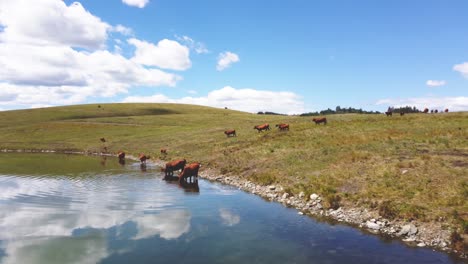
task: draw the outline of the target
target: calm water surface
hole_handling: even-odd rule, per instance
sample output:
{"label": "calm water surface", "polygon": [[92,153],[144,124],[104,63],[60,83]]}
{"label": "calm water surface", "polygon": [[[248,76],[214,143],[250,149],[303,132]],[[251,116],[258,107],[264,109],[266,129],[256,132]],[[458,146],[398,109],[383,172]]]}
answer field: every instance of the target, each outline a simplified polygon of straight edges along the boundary
{"label": "calm water surface", "polygon": [[200,192],[189,192],[174,184],[163,181],[159,168],[148,165],[145,172],[141,170],[139,164],[129,161],[123,166],[118,163],[116,158],[108,158],[47,154],[0,154],[0,263],[224,263],[464,263],[460,260],[430,249],[410,248],[397,241],[384,240],[376,236],[368,235],[350,227],[317,222],[310,218],[298,215],[296,211],[229,187],[200,180]]}

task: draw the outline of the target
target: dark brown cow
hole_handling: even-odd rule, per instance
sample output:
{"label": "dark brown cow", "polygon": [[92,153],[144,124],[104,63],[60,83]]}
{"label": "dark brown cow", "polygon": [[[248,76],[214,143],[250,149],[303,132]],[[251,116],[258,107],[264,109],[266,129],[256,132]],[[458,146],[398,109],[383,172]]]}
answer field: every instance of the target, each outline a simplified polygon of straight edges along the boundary
{"label": "dark brown cow", "polygon": [[448,107],[447,109],[444,110],[445,113],[448,113],[449,111]]}
{"label": "dark brown cow", "polygon": [[324,123],[325,126],[327,124],[327,120],[326,117],[322,117],[324,118],[314,118],[311,120],[317,124],[315,125],[321,124],[319,123]]}
{"label": "dark brown cow", "polygon": [[167,153],[167,149],[165,148],[161,148],[160,151],[160,153],[166,155]]}
{"label": "dark brown cow", "polygon": [[280,128],[278,129],[282,131],[286,130],[289,130],[289,124],[288,124],[280,123],[282,124],[277,124],[276,127]]}
{"label": "dark brown cow", "polygon": [[179,159],[181,160],[176,160],[166,163],[166,167],[164,169],[165,174],[165,178],[173,176],[173,173],[174,171],[183,170],[186,164],[186,159]]}
{"label": "dark brown cow", "polygon": [[119,163],[123,165],[125,164],[125,152],[121,151],[119,151],[117,155],[118,157]]}
{"label": "dark brown cow", "polygon": [[400,116],[404,116],[405,113],[404,112],[400,112]]}
{"label": "dark brown cow", "polygon": [[260,132],[264,130],[270,130],[270,127],[268,123],[265,123],[265,124],[254,126],[254,129],[257,129],[259,133]]}
{"label": "dark brown cow", "polygon": [[179,184],[182,185],[183,185],[190,182],[198,182],[198,172],[200,167],[201,167],[200,163],[196,162],[188,165],[187,165],[179,175]]}
{"label": "dark brown cow", "polygon": [[430,110],[430,113],[434,113],[434,110]]}
{"label": "dark brown cow", "polygon": [[234,130],[228,130],[224,131],[224,134],[228,135],[226,136],[228,137],[232,136],[236,136],[236,131]]}
{"label": "dark brown cow", "polygon": [[437,108],[435,111],[434,109],[434,113],[438,113],[438,112]]}
{"label": "dark brown cow", "polygon": [[391,111],[387,111],[386,113],[385,111],[386,116],[392,116],[392,112]]}
{"label": "dark brown cow", "polygon": [[100,138],[100,141],[104,143],[105,141],[106,143],[106,139],[104,138]]}
{"label": "dark brown cow", "polygon": [[148,156],[142,153],[139,154],[139,159],[141,163],[142,164],[146,164],[146,160],[150,158],[150,156]]}
{"label": "dark brown cow", "polygon": [[424,113],[428,113],[429,111],[428,107],[427,109],[426,107],[423,112]]}

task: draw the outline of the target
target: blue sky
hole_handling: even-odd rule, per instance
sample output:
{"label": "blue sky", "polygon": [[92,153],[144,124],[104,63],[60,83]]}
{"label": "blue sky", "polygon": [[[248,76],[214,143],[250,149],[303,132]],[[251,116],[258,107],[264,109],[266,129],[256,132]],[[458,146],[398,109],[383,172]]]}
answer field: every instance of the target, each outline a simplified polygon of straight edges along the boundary
{"label": "blue sky", "polygon": [[291,114],[313,111],[340,106],[383,111],[389,106],[405,105],[468,111],[468,1],[329,1],[219,1],[139,0],[86,1],[37,0],[33,8],[28,0],[0,0],[0,64],[4,66],[0,73],[0,110],[73,104],[113,102],[167,102],[200,104],[218,107],[228,107],[249,112],[272,111]]}

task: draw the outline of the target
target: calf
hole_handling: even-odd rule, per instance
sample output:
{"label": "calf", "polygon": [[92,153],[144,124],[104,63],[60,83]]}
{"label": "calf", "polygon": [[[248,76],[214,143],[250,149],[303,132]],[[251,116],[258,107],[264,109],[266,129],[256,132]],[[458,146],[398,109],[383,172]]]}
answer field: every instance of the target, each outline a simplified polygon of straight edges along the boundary
{"label": "calf", "polygon": [[270,130],[270,127],[268,123],[265,124],[254,126],[254,129],[257,129],[259,133],[260,132],[264,130]]}
{"label": "calf", "polygon": [[317,124],[315,125],[321,124],[319,123],[324,123],[325,126],[327,124],[327,120],[326,117],[322,117],[324,118],[314,118],[311,120]]}
{"label": "calf", "polygon": [[228,130],[224,131],[224,134],[228,135],[226,136],[228,137],[232,136],[236,136],[236,131],[234,130]]}
{"label": "calf", "polygon": [[166,163],[166,166],[164,170],[165,174],[165,179],[172,176],[174,171],[183,170],[186,164],[186,160],[184,159],[179,159],[181,160],[177,160]]}
{"label": "calf", "polygon": [[185,167],[181,173],[179,175],[179,184],[182,185],[183,185],[190,182],[198,182],[198,171],[201,166],[200,163],[194,162],[196,163],[192,163]]}

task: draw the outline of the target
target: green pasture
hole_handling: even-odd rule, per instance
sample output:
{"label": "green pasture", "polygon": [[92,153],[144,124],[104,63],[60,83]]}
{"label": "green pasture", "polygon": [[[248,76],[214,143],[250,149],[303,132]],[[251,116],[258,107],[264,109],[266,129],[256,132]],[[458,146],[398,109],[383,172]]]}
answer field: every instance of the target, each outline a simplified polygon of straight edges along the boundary
{"label": "green pasture", "polygon": [[[230,110],[179,104],[95,104],[38,109],[0,112],[0,149],[70,150],[100,152],[106,147],[108,152],[115,153],[121,149],[130,154],[147,153],[154,159],[168,160],[186,158],[189,162],[196,161],[224,175],[235,175],[263,184],[280,184],[292,193],[305,192],[307,198],[312,192],[324,196],[327,206],[334,207],[348,204],[378,209],[383,216],[390,218],[417,219],[421,221],[443,221],[448,226],[455,226],[467,232],[468,206],[468,113],[410,114],[393,116],[357,114],[329,115],[327,125],[316,125],[311,122],[312,117],[260,115]],[[264,123],[269,123],[272,130],[259,133],[252,127]],[[290,123],[290,131],[279,131],[274,127],[278,123]],[[228,129],[236,129],[237,137],[226,137],[223,132]],[[168,148],[168,156],[160,156],[160,148]],[[102,136],[107,142],[99,141]]]}

